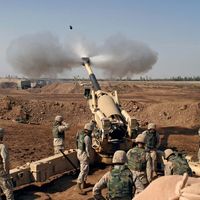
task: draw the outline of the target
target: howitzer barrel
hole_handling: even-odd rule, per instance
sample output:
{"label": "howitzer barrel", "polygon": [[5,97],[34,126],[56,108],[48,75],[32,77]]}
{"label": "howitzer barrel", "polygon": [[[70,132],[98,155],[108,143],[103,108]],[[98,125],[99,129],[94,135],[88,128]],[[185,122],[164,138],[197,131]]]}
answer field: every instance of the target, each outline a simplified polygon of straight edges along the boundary
{"label": "howitzer barrel", "polygon": [[89,57],[83,57],[82,59],[83,61],[83,65],[86,69],[89,75],[90,81],[91,81],[95,91],[101,90],[100,86],[96,78],[96,77],[93,72],[90,66],[90,61]]}

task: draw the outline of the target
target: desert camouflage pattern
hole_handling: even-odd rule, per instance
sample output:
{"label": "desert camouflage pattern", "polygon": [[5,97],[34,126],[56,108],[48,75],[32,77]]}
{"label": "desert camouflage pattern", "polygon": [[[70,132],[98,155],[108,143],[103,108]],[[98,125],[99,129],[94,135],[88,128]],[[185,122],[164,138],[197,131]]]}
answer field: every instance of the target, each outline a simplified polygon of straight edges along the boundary
{"label": "desert camouflage pattern", "polygon": [[146,169],[146,165],[147,161],[146,158],[146,154],[145,149],[140,148],[136,146],[136,147],[130,150],[129,151],[127,154],[128,162],[128,166],[131,170],[138,171],[145,171]]}
{"label": "desert camouflage pattern", "polygon": [[[197,158],[198,156],[198,161],[200,164],[200,140],[199,143],[199,148]],[[200,137],[200,127],[198,131],[199,139]]]}
{"label": "desert camouflage pattern", "polygon": [[128,167],[125,165],[121,165],[123,166],[119,166],[119,168],[114,168],[111,170],[109,179],[107,184],[108,190],[108,195],[109,199],[120,198],[128,198],[132,197],[133,183],[134,185],[132,178],[132,174]]}
{"label": "desert camouflage pattern", "polygon": [[89,171],[89,163],[92,156],[91,139],[87,134],[84,138],[84,144],[85,148],[84,151],[83,151],[79,149],[77,149],[77,157],[80,162],[80,171],[77,181],[77,183],[81,183],[81,185],[84,181],[86,182]]}
{"label": "desert camouflage pattern", "polygon": [[53,140],[54,154],[56,154],[60,153],[60,150],[64,150],[65,149],[64,140],[61,138],[54,138]]}
{"label": "desert camouflage pattern", "polygon": [[77,149],[82,150],[80,151],[85,151],[85,146],[84,139],[86,135],[83,130],[82,132],[78,132],[76,137],[77,143]]}
{"label": "desert camouflage pattern", "polygon": [[186,173],[191,176],[192,176],[192,171],[186,159],[178,155],[172,155],[168,158],[168,162],[166,162],[165,167],[165,175],[184,175],[182,174]]}
{"label": "desert camouflage pattern", "polygon": [[[4,144],[0,144],[0,187],[5,195],[7,200],[14,200],[13,192],[13,188],[11,180],[9,174],[9,156],[7,148]],[[1,200],[1,196],[0,195],[0,200]]]}
{"label": "desert camouflage pattern", "polygon": [[149,152],[152,160],[152,168],[153,176],[155,176],[157,171],[157,150],[160,145],[160,137],[158,132],[154,132],[153,134],[148,130],[147,130],[142,133],[144,135],[145,139],[146,148]]}
{"label": "desert camouflage pattern", "polygon": [[145,135],[145,140],[146,148],[150,150],[155,149],[159,148],[158,147],[159,141],[160,140],[159,135],[156,131],[152,133],[148,130],[147,130],[141,134]]}
{"label": "desert camouflage pattern", "polygon": [[123,164],[128,162],[126,154],[126,152],[122,150],[118,150],[114,153],[112,161],[113,164],[119,163]]}
{"label": "desert camouflage pattern", "polygon": [[77,150],[77,157],[80,162],[80,171],[79,175],[77,179],[77,183],[82,183],[87,180],[87,178],[89,171],[89,159],[86,153],[79,150]]}
{"label": "desert camouflage pattern", "polygon": [[132,172],[132,173],[136,173],[136,174],[139,178],[143,184],[145,188],[147,186],[150,181],[151,183],[152,177],[152,163],[151,158],[149,153],[144,150],[146,149],[140,148],[136,146],[128,151],[127,154],[128,162],[128,166]]}
{"label": "desert camouflage pattern", "polygon": [[[104,199],[106,199],[102,196],[101,191],[102,189],[107,188],[108,188],[108,184],[111,177],[111,171],[109,171],[97,182],[93,188],[93,196],[95,200]],[[117,197],[113,198],[109,197],[109,195],[108,194],[107,199],[112,199],[119,200],[117,199],[124,200],[128,200],[132,199],[131,196],[133,196],[138,193],[142,192],[144,189],[143,185],[136,175],[137,174],[132,174],[132,180],[131,182],[133,183],[132,188],[132,194],[130,196],[126,197]],[[113,169],[115,169],[119,170],[123,165],[114,165]],[[113,193],[115,193],[115,189],[113,187]],[[129,176],[130,169],[128,173]],[[112,187],[109,189],[112,190]],[[112,186],[112,183],[111,184]]]}
{"label": "desert camouflage pattern", "polygon": [[[65,136],[65,129],[66,131],[69,127],[69,125],[67,123],[63,122],[61,123],[57,121],[55,121],[53,125],[52,131],[53,139],[54,154],[56,154],[60,153],[60,150],[64,150],[65,148],[64,142]],[[58,115],[57,117],[59,117]]]}

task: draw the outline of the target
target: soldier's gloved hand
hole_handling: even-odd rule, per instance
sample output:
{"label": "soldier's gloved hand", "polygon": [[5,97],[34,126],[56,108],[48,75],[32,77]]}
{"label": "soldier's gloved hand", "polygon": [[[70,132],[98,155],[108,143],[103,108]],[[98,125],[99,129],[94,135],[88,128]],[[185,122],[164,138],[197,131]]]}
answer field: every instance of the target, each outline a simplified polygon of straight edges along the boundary
{"label": "soldier's gloved hand", "polygon": [[69,124],[63,121],[62,124],[63,125],[69,127]]}

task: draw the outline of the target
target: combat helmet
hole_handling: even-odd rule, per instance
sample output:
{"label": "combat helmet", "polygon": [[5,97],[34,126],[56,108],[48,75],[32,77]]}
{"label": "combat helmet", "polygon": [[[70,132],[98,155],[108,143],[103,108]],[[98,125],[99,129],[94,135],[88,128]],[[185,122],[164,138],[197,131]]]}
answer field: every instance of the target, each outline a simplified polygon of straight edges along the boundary
{"label": "combat helmet", "polygon": [[141,134],[140,134],[136,137],[135,142],[136,143],[141,143],[145,144],[145,136]]}
{"label": "combat helmet", "polygon": [[118,150],[114,153],[112,161],[113,164],[125,164],[128,160],[127,159],[126,152],[122,150]]}
{"label": "combat helmet", "polygon": [[171,149],[166,149],[164,152],[164,158],[167,159],[170,155],[174,154],[173,150]]}
{"label": "combat helmet", "polygon": [[149,123],[148,126],[148,130],[153,129],[155,130],[156,128],[156,124],[152,123]]}
{"label": "combat helmet", "polygon": [[90,123],[86,123],[84,127],[85,130],[92,131],[93,129],[92,128],[92,124]]}
{"label": "combat helmet", "polygon": [[55,121],[58,122],[62,122],[63,121],[63,117],[59,115],[55,117]]}

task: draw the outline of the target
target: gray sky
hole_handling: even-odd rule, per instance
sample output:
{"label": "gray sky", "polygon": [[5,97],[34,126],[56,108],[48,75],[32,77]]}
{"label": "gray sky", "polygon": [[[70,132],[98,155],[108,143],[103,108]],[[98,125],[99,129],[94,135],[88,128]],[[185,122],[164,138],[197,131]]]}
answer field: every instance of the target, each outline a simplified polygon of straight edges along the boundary
{"label": "gray sky", "polygon": [[[200,28],[199,24],[200,20],[200,1],[196,0],[170,0],[166,1],[158,0],[128,0],[124,1],[118,0],[103,0],[99,1],[95,0],[71,0],[67,1],[63,0],[50,0],[46,1],[32,0],[21,0],[17,1],[5,0],[0,0],[0,56],[0,76],[4,76],[9,74],[16,75],[20,74],[7,61],[6,51],[13,40],[25,35],[34,34],[46,31],[56,35],[61,43],[71,39],[74,35],[83,36],[97,44],[102,42],[110,36],[119,33],[124,35],[129,39],[145,43],[152,49],[158,53],[158,60],[151,70],[141,75],[147,75],[152,77],[161,78],[181,75],[182,76],[195,76],[200,75]],[[69,77],[74,75],[87,76],[82,68],[77,69],[73,69],[60,76],[65,77]],[[101,70],[97,70],[97,76],[102,76]],[[73,25],[73,29],[71,32],[67,26]]]}

